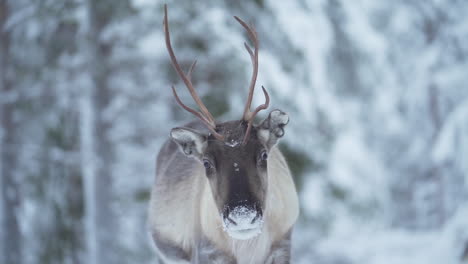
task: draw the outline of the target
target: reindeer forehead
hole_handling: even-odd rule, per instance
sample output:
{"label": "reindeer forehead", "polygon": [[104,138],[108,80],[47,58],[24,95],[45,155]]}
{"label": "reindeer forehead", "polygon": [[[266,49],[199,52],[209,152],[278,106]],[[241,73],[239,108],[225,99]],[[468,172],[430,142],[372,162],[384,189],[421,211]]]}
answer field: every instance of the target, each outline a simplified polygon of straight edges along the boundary
{"label": "reindeer forehead", "polygon": [[224,145],[230,147],[239,147],[242,145],[242,141],[246,130],[246,126],[240,121],[230,121],[223,123],[217,124],[216,128],[216,132],[222,135],[223,139],[221,140],[210,134],[209,138],[212,143],[217,146]]}
{"label": "reindeer forehead", "polygon": [[258,140],[254,139],[250,140],[246,144],[242,144],[242,136],[240,137],[236,137],[228,138],[224,141],[214,140],[209,143],[207,148],[207,152],[219,162],[227,161],[225,162],[234,162],[243,163],[244,160],[254,160],[251,156],[255,155],[262,146]]}
{"label": "reindeer forehead", "polygon": [[221,123],[216,126],[217,133],[218,131],[224,138],[223,142],[227,143],[232,145],[233,143],[238,141],[240,144],[242,140],[246,130],[246,125],[241,121],[230,121],[228,122]]}
{"label": "reindeer forehead", "polygon": [[[244,144],[243,143],[247,128],[247,123],[243,121],[235,120],[237,121],[231,121],[217,124],[216,131],[223,136],[224,140],[217,140],[212,136],[210,136],[210,142],[217,148],[232,148],[233,150],[244,149],[249,148],[250,143]],[[250,130],[252,131],[249,135],[249,139],[256,138],[256,132],[254,127]]]}

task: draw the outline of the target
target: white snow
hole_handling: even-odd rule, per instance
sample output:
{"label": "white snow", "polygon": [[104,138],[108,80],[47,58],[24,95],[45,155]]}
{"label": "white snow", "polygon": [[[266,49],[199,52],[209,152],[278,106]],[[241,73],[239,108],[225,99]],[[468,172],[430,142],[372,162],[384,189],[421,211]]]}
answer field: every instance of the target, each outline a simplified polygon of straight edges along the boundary
{"label": "white snow", "polygon": [[[214,118],[219,122],[238,119],[242,113],[251,73],[250,59],[242,44],[246,39],[246,33],[231,16],[236,15],[255,25],[260,39],[259,73],[252,107],[265,102],[260,86],[265,86],[271,97],[269,110],[258,113],[258,122],[274,109],[280,109],[292,117],[280,142],[296,155],[285,157],[296,176],[302,212],[292,240],[295,263],[351,264],[420,263],[430,264],[460,263],[461,254],[468,240],[467,222],[468,182],[468,44],[468,1],[439,1],[309,0],[276,1],[268,0],[235,4],[219,1],[175,2],[168,5],[174,49],[184,69],[196,58],[199,62],[193,76],[195,88],[202,97],[211,96],[207,108],[220,110],[218,103],[226,104],[227,112]],[[82,176],[84,212],[79,237],[83,248],[76,248],[77,256],[63,250],[64,259],[50,261],[68,263],[95,263],[96,251],[96,177],[97,158],[92,125],[97,117],[110,122],[108,138],[115,147],[112,169],[116,198],[113,205],[118,213],[119,233],[113,234],[122,251],[116,252],[124,263],[154,263],[154,248],[148,236],[146,219],[148,194],[153,184],[156,154],[167,139],[170,130],[193,120],[193,116],[179,109],[170,90],[170,84],[182,85],[170,64],[162,34],[162,1],[130,0],[130,9],[123,8],[113,13],[101,37],[103,50],[110,47],[106,62],[109,71],[110,101],[103,113],[94,114],[90,100],[90,79],[87,40],[88,22],[86,5],[80,1],[70,5],[57,0],[43,1],[8,1],[12,14],[5,28],[11,31],[10,55],[15,69],[7,72],[15,89],[0,94],[0,113],[6,103],[15,102],[14,120],[18,130],[13,152],[20,162],[16,169],[22,199],[18,214],[24,242],[25,264],[35,263],[56,238],[52,231],[47,242],[38,231],[49,235],[59,221],[67,227],[73,227],[62,188],[72,184],[71,175]],[[193,107],[190,95],[184,91],[180,98]],[[273,111],[273,118],[287,124],[287,118]],[[239,147],[242,141],[233,140],[225,143],[227,147]],[[64,217],[52,219],[54,209]],[[239,164],[233,163],[233,171],[240,172]],[[245,212],[242,222],[251,216],[251,212]],[[260,136],[268,137],[269,132],[259,132]]]}
{"label": "white snow", "polygon": [[86,232],[85,234],[87,261],[91,264],[97,264],[97,240],[96,236],[97,232],[96,227],[96,211],[95,200],[96,202],[95,171],[96,168],[94,154],[94,140],[93,142],[94,135],[92,134],[94,119],[90,97],[90,93],[88,89],[80,99],[81,118],[80,121],[80,139],[82,143],[80,161],[81,159],[81,167],[84,169],[83,174],[83,180],[85,193],[84,194],[84,206],[85,210],[84,219],[84,224]]}
{"label": "white snow", "polygon": [[228,235],[235,239],[242,240],[246,240],[255,237],[260,234],[263,226],[263,219],[261,218],[252,223],[253,219],[257,216],[257,211],[251,209],[244,206],[236,206],[229,214],[229,218],[237,224],[234,224],[226,219],[223,222],[223,227],[224,231],[228,233]]}
{"label": "white snow", "polygon": [[433,159],[437,162],[443,162],[455,158],[460,157],[458,158],[467,157],[467,153],[459,152],[462,151],[467,150],[468,143],[468,139],[460,135],[468,135],[468,99],[467,101],[462,102],[459,107],[454,110],[449,116],[442,129],[440,134],[438,136],[432,155]]}
{"label": "white snow", "polygon": [[229,146],[230,147],[237,147],[240,143],[239,141],[232,139],[229,141],[225,141],[225,145]]}
{"label": "white snow", "polygon": [[274,121],[280,124],[287,124],[289,121],[289,116],[287,114],[277,110],[271,112],[271,116],[272,120],[276,120]]}

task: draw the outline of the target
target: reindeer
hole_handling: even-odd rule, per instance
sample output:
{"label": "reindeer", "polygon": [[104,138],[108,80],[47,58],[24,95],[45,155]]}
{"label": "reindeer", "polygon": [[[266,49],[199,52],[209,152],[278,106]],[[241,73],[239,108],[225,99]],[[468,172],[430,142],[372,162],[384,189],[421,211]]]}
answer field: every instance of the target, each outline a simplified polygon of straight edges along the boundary
{"label": "reindeer", "polygon": [[288,124],[289,118],[287,114],[279,110],[272,110],[266,119],[257,125],[252,124],[258,112],[267,108],[269,104],[269,96],[266,90],[262,87],[266,102],[250,112],[252,99],[258,71],[258,57],[259,45],[256,31],[239,18],[234,17],[247,32],[254,46],[254,51],[245,42],[244,45],[250,56],[253,68],[248,97],[242,119],[220,123],[216,122],[195,91],[191,79],[191,75],[196,63],[192,63],[186,75],[178,63],[171,46],[167,13],[167,7],[164,5],[164,29],[166,46],[174,68],[185,84],[200,110],[200,112],[187,106],[178,97],[175,87],[172,86],[173,95],[180,106],[197,117],[199,120],[171,129],[170,138],[162,147],[157,158],[155,183],[152,189],[149,213],[149,224],[159,259],[164,263],[289,263],[291,232],[299,213],[297,193],[286,160],[276,145],[278,141],[284,134],[284,127]]}

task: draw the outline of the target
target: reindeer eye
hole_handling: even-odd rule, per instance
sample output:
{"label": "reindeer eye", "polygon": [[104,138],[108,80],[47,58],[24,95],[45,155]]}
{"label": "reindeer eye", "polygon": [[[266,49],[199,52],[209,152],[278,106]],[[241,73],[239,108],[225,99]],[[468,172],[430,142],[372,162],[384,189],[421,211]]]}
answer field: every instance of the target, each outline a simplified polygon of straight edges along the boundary
{"label": "reindeer eye", "polygon": [[203,164],[205,168],[205,169],[209,169],[213,167],[212,166],[210,162],[211,161],[209,161],[205,159],[204,161],[203,159]]}
{"label": "reindeer eye", "polygon": [[261,154],[261,158],[264,162],[265,161],[268,159],[268,154],[265,149]]}

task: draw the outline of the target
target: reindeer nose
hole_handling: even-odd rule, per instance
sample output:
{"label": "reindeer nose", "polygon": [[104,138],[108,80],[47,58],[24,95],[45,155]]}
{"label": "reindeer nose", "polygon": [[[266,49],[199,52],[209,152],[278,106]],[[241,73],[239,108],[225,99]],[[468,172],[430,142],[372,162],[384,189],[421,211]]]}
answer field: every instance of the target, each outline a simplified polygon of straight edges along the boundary
{"label": "reindeer nose", "polygon": [[257,210],[253,209],[243,206],[237,206],[232,210],[228,213],[227,218],[230,224],[240,227],[248,227],[255,224],[257,221],[261,219],[262,214],[260,210]]}

